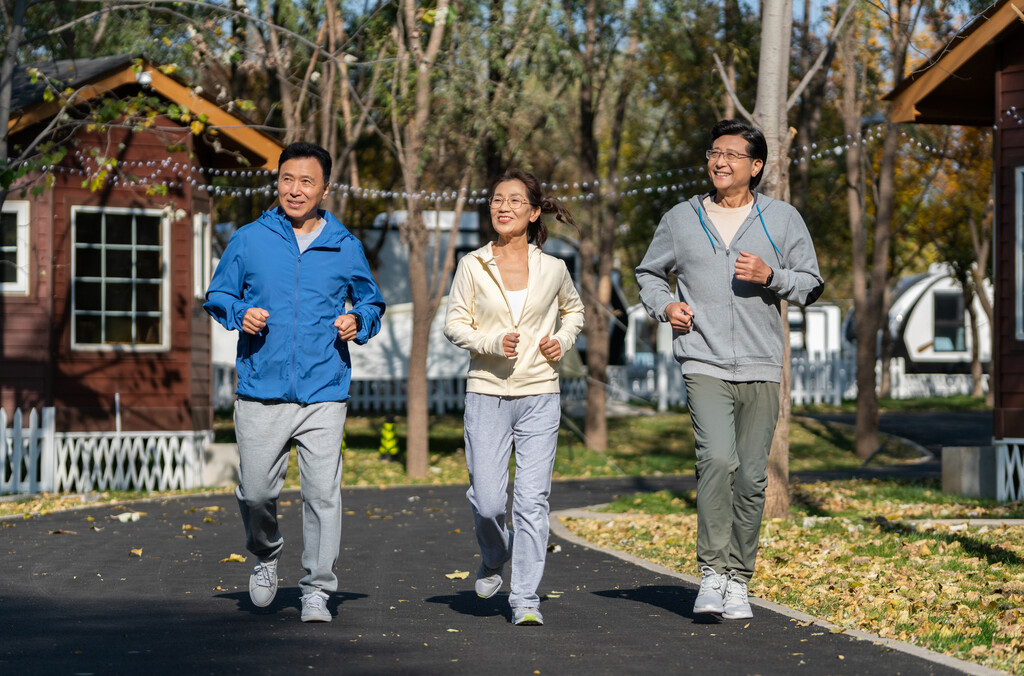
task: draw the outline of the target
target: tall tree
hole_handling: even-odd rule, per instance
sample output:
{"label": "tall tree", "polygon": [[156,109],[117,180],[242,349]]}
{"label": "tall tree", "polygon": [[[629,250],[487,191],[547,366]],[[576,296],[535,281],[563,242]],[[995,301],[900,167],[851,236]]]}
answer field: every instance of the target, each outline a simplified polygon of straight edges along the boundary
{"label": "tall tree", "polygon": [[[628,7],[626,3],[601,0],[563,0],[565,19],[563,27],[573,63],[573,71],[578,74],[577,101],[580,182],[592,195],[583,208],[584,217],[577,219],[580,224],[581,290],[587,316],[586,335],[586,360],[588,383],[584,430],[585,443],[598,451],[607,448],[607,371],[612,321],[624,319],[610,314],[612,303],[612,273],[615,261],[615,234],[621,197],[614,190],[621,170],[620,159],[628,106],[637,77],[640,26],[647,4],[641,0]],[[620,42],[625,42],[625,49],[619,53]]]}
{"label": "tall tree", "polygon": [[[789,201],[789,152],[793,137],[788,122],[788,112],[801,97],[812,80],[825,65],[848,15],[836,13],[837,20],[816,60],[809,67],[791,94],[789,89],[791,42],[793,30],[793,0],[765,0],[762,4],[762,25],[756,103],[752,114],[737,100],[737,109],[763,131],[768,145],[768,160],[760,189],[769,196],[783,201]],[[766,494],[765,513],[768,517],[786,516],[789,506],[788,479],[791,394],[791,362],[788,322],[783,320],[784,340],[783,370],[780,385],[780,409],[768,466],[768,486]],[[730,84],[721,60],[716,61],[727,88]],[[788,304],[784,300],[779,307],[784,320],[788,317]]]}

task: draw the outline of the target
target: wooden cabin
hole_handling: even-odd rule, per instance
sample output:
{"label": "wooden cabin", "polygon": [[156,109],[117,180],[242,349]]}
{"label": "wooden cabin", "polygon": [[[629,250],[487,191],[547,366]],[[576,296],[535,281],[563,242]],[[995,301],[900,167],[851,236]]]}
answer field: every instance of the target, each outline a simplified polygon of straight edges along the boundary
{"label": "wooden cabin", "polygon": [[[146,93],[178,108],[155,117],[148,127],[94,129],[81,125],[55,141],[68,148],[64,160],[47,170],[53,184],[38,193],[13,185],[2,208],[0,322],[0,406],[6,410],[54,406],[58,432],[212,430],[210,320],[201,307],[210,272],[211,210],[214,177],[275,171],[282,144],[237,114],[228,112],[197,90],[136,56],[116,56],[36,64],[40,71],[78,91],[82,102]],[[16,76],[8,138],[12,151],[38,137],[59,110],[23,67]],[[96,157],[116,158],[100,186]]]}
{"label": "wooden cabin", "polygon": [[994,128],[994,310],[991,381],[994,393],[993,444],[1005,454],[1009,448],[1019,451],[1024,443],[1024,13],[1009,0],[1000,0],[979,14],[930,60],[929,64],[910,75],[890,94],[895,122],[986,126]]}

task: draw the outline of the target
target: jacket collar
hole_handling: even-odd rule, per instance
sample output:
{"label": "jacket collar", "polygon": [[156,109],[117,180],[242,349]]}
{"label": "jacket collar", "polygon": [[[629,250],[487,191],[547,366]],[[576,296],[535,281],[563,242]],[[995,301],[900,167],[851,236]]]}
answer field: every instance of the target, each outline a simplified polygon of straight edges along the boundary
{"label": "jacket collar", "polygon": [[[324,228],[317,240],[317,247],[339,247],[344,239],[353,236],[331,212],[322,209],[318,211],[319,216],[325,220]],[[263,212],[258,222],[279,235],[287,241],[295,241],[293,229],[289,220],[283,213],[279,207]]]}
{"label": "jacket collar", "polygon": [[[493,242],[489,242],[475,251],[470,253],[481,260],[485,264],[490,264],[495,263],[492,246]],[[538,247],[532,243],[528,245],[528,260],[532,263],[535,257],[540,251]]]}

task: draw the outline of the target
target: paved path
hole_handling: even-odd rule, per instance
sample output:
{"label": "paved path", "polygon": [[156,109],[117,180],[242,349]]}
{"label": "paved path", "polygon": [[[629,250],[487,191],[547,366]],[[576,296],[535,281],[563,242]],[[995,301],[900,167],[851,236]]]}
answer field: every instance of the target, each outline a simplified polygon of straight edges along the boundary
{"label": "paved path", "polygon": [[[302,624],[298,616],[300,502],[297,493],[285,493],[280,508],[286,544],[280,570],[283,577],[278,598],[267,610],[251,607],[246,590],[249,564],[221,562],[232,553],[244,554],[242,530],[233,498],[225,494],[132,504],[129,509],[146,512],[137,522],[113,518],[127,509],[108,505],[0,524],[0,674],[138,674],[143,676],[221,674],[544,674],[742,674],[814,675],[957,674],[960,669],[798,622],[789,616],[757,607],[753,621],[721,622],[690,614],[696,588],[683,580],[553,536],[561,550],[550,555],[542,589],[545,627],[515,627],[510,624],[506,590],[487,602],[474,597],[471,576],[479,562],[465,486],[343,490],[346,512],[338,572],[342,587],[329,604],[336,616],[332,624]],[[691,478],[671,478],[557,482],[551,505],[556,510],[608,501],[617,494],[644,488],[685,487]],[[456,570],[472,572],[466,581],[446,578]]]}
{"label": "paved path", "polygon": [[[940,413],[926,412],[887,413],[880,416],[880,431],[910,439],[923,446],[934,453],[939,455],[942,446],[987,446],[992,444],[993,430],[993,419],[991,411],[953,411]],[[816,414],[807,416],[821,420],[831,420],[854,425],[855,421],[855,414]]]}

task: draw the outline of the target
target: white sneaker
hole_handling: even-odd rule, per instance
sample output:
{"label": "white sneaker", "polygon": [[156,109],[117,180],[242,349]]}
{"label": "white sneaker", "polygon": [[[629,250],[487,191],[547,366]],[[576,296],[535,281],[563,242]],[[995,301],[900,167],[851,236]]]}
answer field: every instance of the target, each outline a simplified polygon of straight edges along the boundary
{"label": "white sneaker", "polygon": [[726,575],[718,574],[709,566],[703,566],[700,571],[702,575],[699,591],[693,609],[694,614],[710,613],[721,614],[725,608]]}
{"label": "white sneaker", "polygon": [[272,602],[276,595],[278,585],[277,566],[277,559],[270,561],[259,561],[254,567],[249,580],[249,587],[250,599],[256,607],[266,607]]}
{"label": "white sneaker", "polygon": [[301,621],[306,622],[330,622],[332,618],[331,614],[326,605],[328,598],[327,594],[318,589],[301,597],[302,607],[301,616]]}
{"label": "white sneaker", "polygon": [[748,619],[753,617],[751,607],[748,600],[748,594],[747,583],[741,579],[735,571],[729,571],[725,592],[724,609],[721,616],[725,619]]}
{"label": "white sneaker", "polygon": [[543,617],[538,608],[534,607],[517,607],[513,609],[513,624],[520,626],[540,626],[544,624]]}
{"label": "white sneaker", "polygon": [[491,575],[486,575],[487,570],[483,563],[478,569],[477,576],[475,583],[475,590],[479,598],[488,599],[494,596],[500,589],[503,581],[501,571]]}

